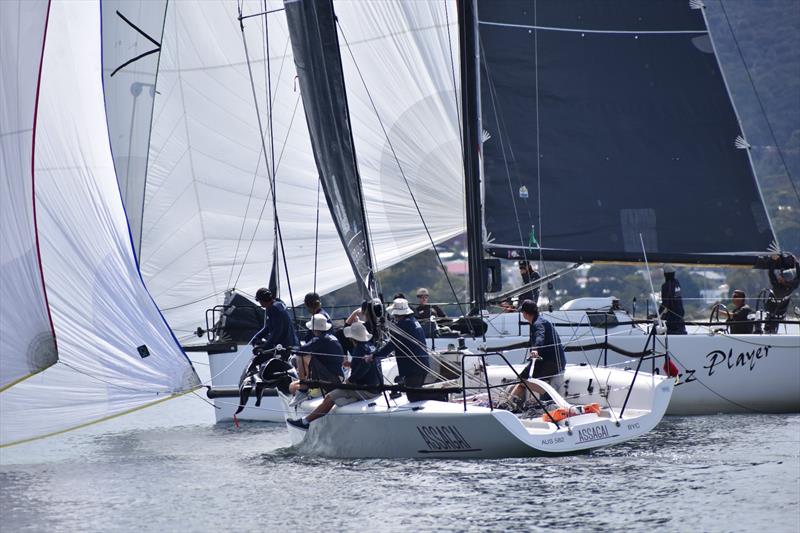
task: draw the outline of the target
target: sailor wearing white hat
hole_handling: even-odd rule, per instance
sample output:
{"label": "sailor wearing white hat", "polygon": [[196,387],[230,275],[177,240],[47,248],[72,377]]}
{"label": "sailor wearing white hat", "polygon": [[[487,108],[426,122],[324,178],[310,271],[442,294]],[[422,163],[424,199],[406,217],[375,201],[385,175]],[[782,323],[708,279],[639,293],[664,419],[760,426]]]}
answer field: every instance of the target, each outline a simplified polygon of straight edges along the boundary
{"label": "sailor wearing white hat", "polygon": [[[429,359],[425,345],[425,337],[421,326],[414,316],[407,300],[403,298],[397,298],[389,308],[390,312],[395,319],[396,328],[390,329],[390,341],[378,350],[374,356],[381,360],[393,352],[397,360],[398,372],[407,387],[417,388],[423,385],[428,372],[429,364]],[[417,394],[409,393],[407,398],[411,401],[417,401]]]}
{"label": "sailor wearing white hat", "polygon": [[334,389],[328,393],[322,403],[310,414],[300,419],[288,419],[287,424],[303,429],[308,429],[310,423],[328,413],[334,405],[341,406],[358,401],[371,399],[379,394],[377,386],[381,384],[382,378],[377,362],[374,357],[375,348],[370,341],[372,336],[366,329],[365,325],[360,321],[344,328],[344,335],[356,342],[356,346],[352,353],[351,372],[348,383],[365,387],[366,388],[358,390]]}
{"label": "sailor wearing white hat", "polygon": [[326,316],[322,314],[315,314],[305,325],[314,334],[311,341],[302,345],[298,351],[298,373],[301,380],[293,382],[290,386],[290,391],[295,392],[295,396],[289,405],[296,405],[308,398],[308,387],[300,381],[311,379],[326,382],[341,382],[344,376],[342,366],[344,358],[344,353],[340,343],[329,331],[332,327]]}

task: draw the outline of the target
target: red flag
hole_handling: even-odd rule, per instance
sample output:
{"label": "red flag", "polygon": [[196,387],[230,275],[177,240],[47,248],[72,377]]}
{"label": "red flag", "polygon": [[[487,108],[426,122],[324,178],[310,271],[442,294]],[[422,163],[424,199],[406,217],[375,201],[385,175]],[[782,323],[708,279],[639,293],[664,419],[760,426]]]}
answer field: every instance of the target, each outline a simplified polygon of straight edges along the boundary
{"label": "red flag", "polygon": [[677,377],[680,373],[678,367],[670,360],[672,359],[667,358],[663,368],[665,373],[670,377]]}

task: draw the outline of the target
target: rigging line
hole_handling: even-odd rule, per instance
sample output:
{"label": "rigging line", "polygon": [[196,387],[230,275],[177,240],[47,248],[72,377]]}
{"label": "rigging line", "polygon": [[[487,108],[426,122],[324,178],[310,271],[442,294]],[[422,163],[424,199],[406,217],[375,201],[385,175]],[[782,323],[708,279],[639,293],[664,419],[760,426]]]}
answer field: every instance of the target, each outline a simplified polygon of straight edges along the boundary
{"label": "rigging line", "polygon": [[316,209],[315,243],[314,254],[314,263],[313,286],[313,292],[316,293],[317,287],[318,252],[319,232],[320,203],[320,190],[321,180],[318,175]]}
{"label": "rigging line", "polygon": [[[234,285],[238,285],[239,280],[242,274],[254,242],[259,227],[263,219],[263,214],[270,197],[268,195],[262,204],[261,210],[257,222],[256,227],[250,240],[238,274]],[[278,158],[276,170],[279,169],[288,142],[288,138],[292,130],[292,129],[300,99],[300,95],[298,94],[288,128],[281,152]]]}
{"label": "rigging line", "polygon": [[537,30],[578,33],[599,34],[619,34],[642,35],[670,35],[693,34],[701,35],[709,33],[705,30],[623,30],[601,29],[588,29],[546,26],[516,24],[487,21],[479,21],[479,25]]}
{"label": "rigging line", "polygon": [[463,136],[463,128],[458,95],[458,85],[456,79],[454,58],[453,57],[452,41],[450,27],[448,9],[449,0],[443,0],[447,32],[447,36],[449,52],[449,56],[453,86],[454,101],[455,105],[459,131],[459,136],[461,141],[461,147],[462,161],[464,157]]}
{"label": "rigging line", "polygon": [[[279,243],[278,236],[278,218],[276,188],[276,175],[274,141],[273,110],[272,84],[271,81],[271,61],[269,55],[269,37],[268,14],[264,13],[263,22],[264,44],[265,56],[265,73],[267,85],[267,101],[268,123],[270,146],[270,157],[269,161],[272,170],[271,175],[273,195],[272,197],[273,207],[274,238],[273,257],[277,257],[280,252],[278,248]],[[279,269],[276,264],[275,269],[270,271],[270,279],[274,275],[274,280],[277,294],[280,294],[280,284]],[[265,12],[267,11],[266,0],[263,0]],[[286,274],[288,280],[288,270]]]}
{"label": "rigging line", "polygon": [[[395,161],[406,185],[413,203],[422,223],[429,240],[431,242],[434,252],[456,302],[460,301],[459,300],[452,282],[442,261],[434,240],[429,230],[408,180],[388,134],[369,90],[351,48],[338,19],[335,20],[358,74],[380,126]],[[459,311],[462,315],[467,316],[459,302]]]}
{"label": "rigging line", "polygon": [[[545,276],[547,273],[543,267],[544,263],[543,259],[542,208],[541,165],[540,138],[540,116],[539,97],[540,93],[539,84],[538,41],[538,29],[534,29],[534,59],[535,81],[536,132],[536,153],[537,159],[536,163],[537,175],[537,219],[539,235],[539,239],[537,240],[539,253],[539,262],[540,268],[543,268]],[[534,24],[538,26],[538,0],[534,0]],[[531,229],[533,233],[535,239],[535,230]]]}
{"label": "rigging line", "polygon": [[797,199],[800,203],[800,193],[798,190],[785,159],[780,145],[777,140],[777,138],[751,74],[739,43],[732,26],[725,7],[724,2],[720,1],[720,5],[739,55],[743,65],[754,94],[759,105],[759,107],[767,125],[773,141],[790,183]]}
{"label": "rigging line", "polygon": [[[264,135],[264,130],[258,105],[258,101],[246,37],[243,23],[240,19],[240,26],[247,67],[254,103],[257,118],[262,149],[267,154],[266,145],[266,141]],[[281,255],[283,256],[284,267],[287,275],[287,284],[290,296],[290,301],[295,321],[297,320],[290,283],[288,277],[288,267],[286,260],[280,225],[277,212],[274,212],[274,220],[280,246]],[[273,203],[275,206],[274,176],[270,176],[270,188],[273,198]],[[239,13],[241,17],[241,7]]]}

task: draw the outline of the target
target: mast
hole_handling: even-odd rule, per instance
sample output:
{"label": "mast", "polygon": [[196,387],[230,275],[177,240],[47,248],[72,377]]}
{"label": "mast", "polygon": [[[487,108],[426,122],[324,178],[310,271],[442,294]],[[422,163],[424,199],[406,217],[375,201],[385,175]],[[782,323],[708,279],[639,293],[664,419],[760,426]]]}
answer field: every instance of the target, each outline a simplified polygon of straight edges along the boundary
{"label": "mast", "polygon": [[458,17],[460,49],[461,101],[463,135],[462,136],[464,163],[468,262],[469,270],[469,292],[474,311],[479,312],[485,308],[485,273],[482,240],[483,233],[481,191],[481,165],[480,161],[481,143],[481,131],[479,62],[477,0],[458,0]]}

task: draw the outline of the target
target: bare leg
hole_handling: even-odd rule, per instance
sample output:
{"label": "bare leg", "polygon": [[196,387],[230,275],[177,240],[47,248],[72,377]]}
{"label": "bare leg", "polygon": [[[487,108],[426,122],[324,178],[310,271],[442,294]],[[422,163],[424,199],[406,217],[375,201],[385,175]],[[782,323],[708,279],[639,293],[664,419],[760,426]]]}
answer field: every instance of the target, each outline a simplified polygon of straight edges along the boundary
{"label": "bare leg", "polygon": [[306,416],[307,421],[310,422],[322,417],[326,414],[332,409],[335,404],[334,400],[333,400],[326,396],[321,404],[316,408],[310,414]]}
{"label": "bare leg", "polygon": [[533,391],[540,395],[545,393],[544,389],[532,382],[528,381],[526,387],[525,383],[518,383],[514,388],[510,394],[521,399],[525,399],[525,393],[528,387]]}

